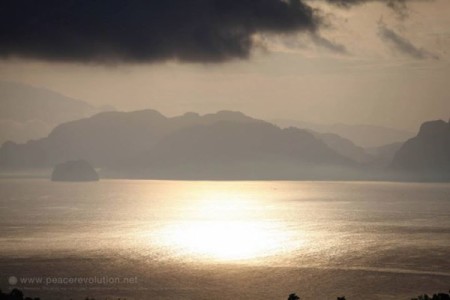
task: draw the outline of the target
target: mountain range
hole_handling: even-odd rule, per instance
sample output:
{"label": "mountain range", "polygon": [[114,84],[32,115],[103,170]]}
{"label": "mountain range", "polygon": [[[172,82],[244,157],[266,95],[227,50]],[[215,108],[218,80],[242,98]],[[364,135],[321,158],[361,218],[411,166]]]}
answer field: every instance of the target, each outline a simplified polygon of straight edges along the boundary
{"label": "mountain range", "polygon": [[333,150],[322,141],[306,130],[294,128],[282,129],[270,123],[249,117],[239,112],[223,111],[213,114],[201,115],[190,113],[175,117],[169,118],[152,109],[132,112],[104,112],[91,117],[64,123],[54,128],[48,137],[21,144],[10,142],[5,143],[0,150],[0,166],[4,168],[46,168],[68,160],[85,159],[106,173],[118,176],[152,178],[216,178],[239,179],[277,178],[335,178],[358,168],[355,162]]}
{"label": "mountain range", "polygon": [[240,112],[226,111],[203,115],[188,113],[174,117],[167,117],[156,111],[148,109],[134,112],[103,112],[90,117],[63,123],[55,127],[47,137],[22,143],[6,142],[0,149],[0,169],[7,170],[49,168],[66,161],[83,159],[88,161],[101,171],[102,176],[128,178],[183,179],[333,179],[434,180],[445,179],[450,172],[450,125],[443,121],[424,122],[417,136],[406,142],[371,148],[366,150],[335,134],[324,134],[294,127],[282,128],[265,121],[252,118]]}
{"label": "mountain range", "polygon": [[[34,136],[25,142],[20,141],[25,138],[7,126],[1,127],[6,134],[0,133],[0,139],[13,134],[15,142],[5,141],[0,149],[0,172],[13,170],[48,169],[58,164],[73,160],[87,160],[102,172],[101,176],[135,178],[212,179],[323,179],[448,180],[450,171],[450,124],[441,120],[424,123],[414,138],[411,133],[374,126],[358,126],[346,125],[320,128],[307,123],[297,122],[306,126],[306,130],[291,126],[280,127],[268,122],[250,117],[240,112],[226,111],[202,115],[193,112],[174,117],[167,117],[152,109],[129,112],[114,111],[111,107],[96,108],[82,101],[66,97],[51,91],[19,84],[0,82],[0,124],[21,124],[22,129],[28,125],[35,129],[34,133],[28,129],[28,136]],[[408,140],[375,146],[367,146],[400,139]],[[348,138],[353,134],[356,139],[363,147]],[[357,137],[365,136],[366,142]],[[45,124],[42,129],[38,124]]]}

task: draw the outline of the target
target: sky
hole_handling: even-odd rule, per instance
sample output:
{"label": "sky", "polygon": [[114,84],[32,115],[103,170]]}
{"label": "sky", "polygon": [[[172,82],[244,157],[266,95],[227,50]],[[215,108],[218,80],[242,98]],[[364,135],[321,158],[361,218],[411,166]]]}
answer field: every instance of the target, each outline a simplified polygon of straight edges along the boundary
{"label": "sky", "polygon": [[[450,0],[399,1],[331,0],[302,1],[260,0],[253,2],[245,0],[231,1],[229,6],[218,0],[220,9],[213,10],[205,4],[209,0],[193,1],[197,7],[179,6],[182,1],[170,0],[167,5],[155,4],[152,11],[139,10],[142,15],[136,16],[142,29],[136,29],[137,21],[126,20],[134,11],[129,6],[113,20],[106,19],[105,7],[92,8],[94,17],[77,18],[78,7],[64,8],[66,16],[58,10],[45,9],[45,13],[38,17],[41,8],[15,14],[6,21],[16,25],[0,31],[0,80],[19,82],[50,89],[95,105],[114,105],[118,110],[155,109],[169,116],[191,111],[206,113],[225,109],[241,111],[252,116],[267,119],[289,119],[319,123],[373,124],[415,131],[424,120],[450,119]],[[107,20],[107,29],[95,30],[103,20]],[[65,16],[55,21],[47,18],[59,14]],[[259,10],[256,18],[253,13],[255,6]],[[59,2],[43,1],[53,5]],[[178,19],[167,21],[169,16]]]}

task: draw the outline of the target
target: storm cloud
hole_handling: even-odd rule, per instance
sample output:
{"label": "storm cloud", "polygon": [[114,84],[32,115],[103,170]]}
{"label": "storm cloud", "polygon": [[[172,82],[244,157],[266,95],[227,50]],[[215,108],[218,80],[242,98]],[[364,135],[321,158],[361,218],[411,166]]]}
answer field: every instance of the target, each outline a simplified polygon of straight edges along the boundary
{"label": "storm cloud", "polygon": [[[171,59],[196,62],[220,62],[235,58],[247,58],[252,48],[254,34],[261,32],[282,33],[297,31],[315,32],[321,24],[321,17],[303,0],[117,0],[7,0],[0,3],[0,58],[20,57],[33,58],[54,61],[95,62],[121,61],[130,62],[153,62]],[[369,0],[326,0],[331,3],[346,6],[371,1]],[[377,0],[388,4],[405,2],[407,0]]]}

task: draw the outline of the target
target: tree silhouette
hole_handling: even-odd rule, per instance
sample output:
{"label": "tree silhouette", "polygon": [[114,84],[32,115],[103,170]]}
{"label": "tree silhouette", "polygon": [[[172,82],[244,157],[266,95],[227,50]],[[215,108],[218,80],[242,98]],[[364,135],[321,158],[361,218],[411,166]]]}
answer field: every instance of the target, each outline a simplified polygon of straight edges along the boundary
{"label": "tree silhouette", "polygon": [[300,297],[298,296],[294,293],[293,293],[289,295],[288,300],[300,300]]}

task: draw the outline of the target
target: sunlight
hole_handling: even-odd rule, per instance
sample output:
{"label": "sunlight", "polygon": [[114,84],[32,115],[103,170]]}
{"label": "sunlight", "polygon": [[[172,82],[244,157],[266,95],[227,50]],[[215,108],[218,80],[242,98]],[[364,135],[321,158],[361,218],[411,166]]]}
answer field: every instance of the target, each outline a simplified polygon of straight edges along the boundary
{"label": "sunlight", "polygon": [[187,254],[192,254],[203,257],[221,260],[241,260],[250,259],[273,254],[282,246],[282,237],[274,238],[271,233],[272,228],[260,222],[238,221],[199,221],[197,222],[190,222],[180,223],[173,227],[168,229],[166,237],[169,242],[174,246],[181,249]]}
{"label": "sunlight", "polygon": [[218,261],[227,261],[248,260],[275,255],[282,251],[286,250],[290,240],[288,232],[283,223],[269,219],[264,216],[264,201],[255,201],[250,195],[240,191],[209,190],[199,193],[197,200],[189,204],[189,216],[185,216],[164,227],[163,231],[159,235],[165,245],[169,246],[182,254],[204,259],[212,259]]}

